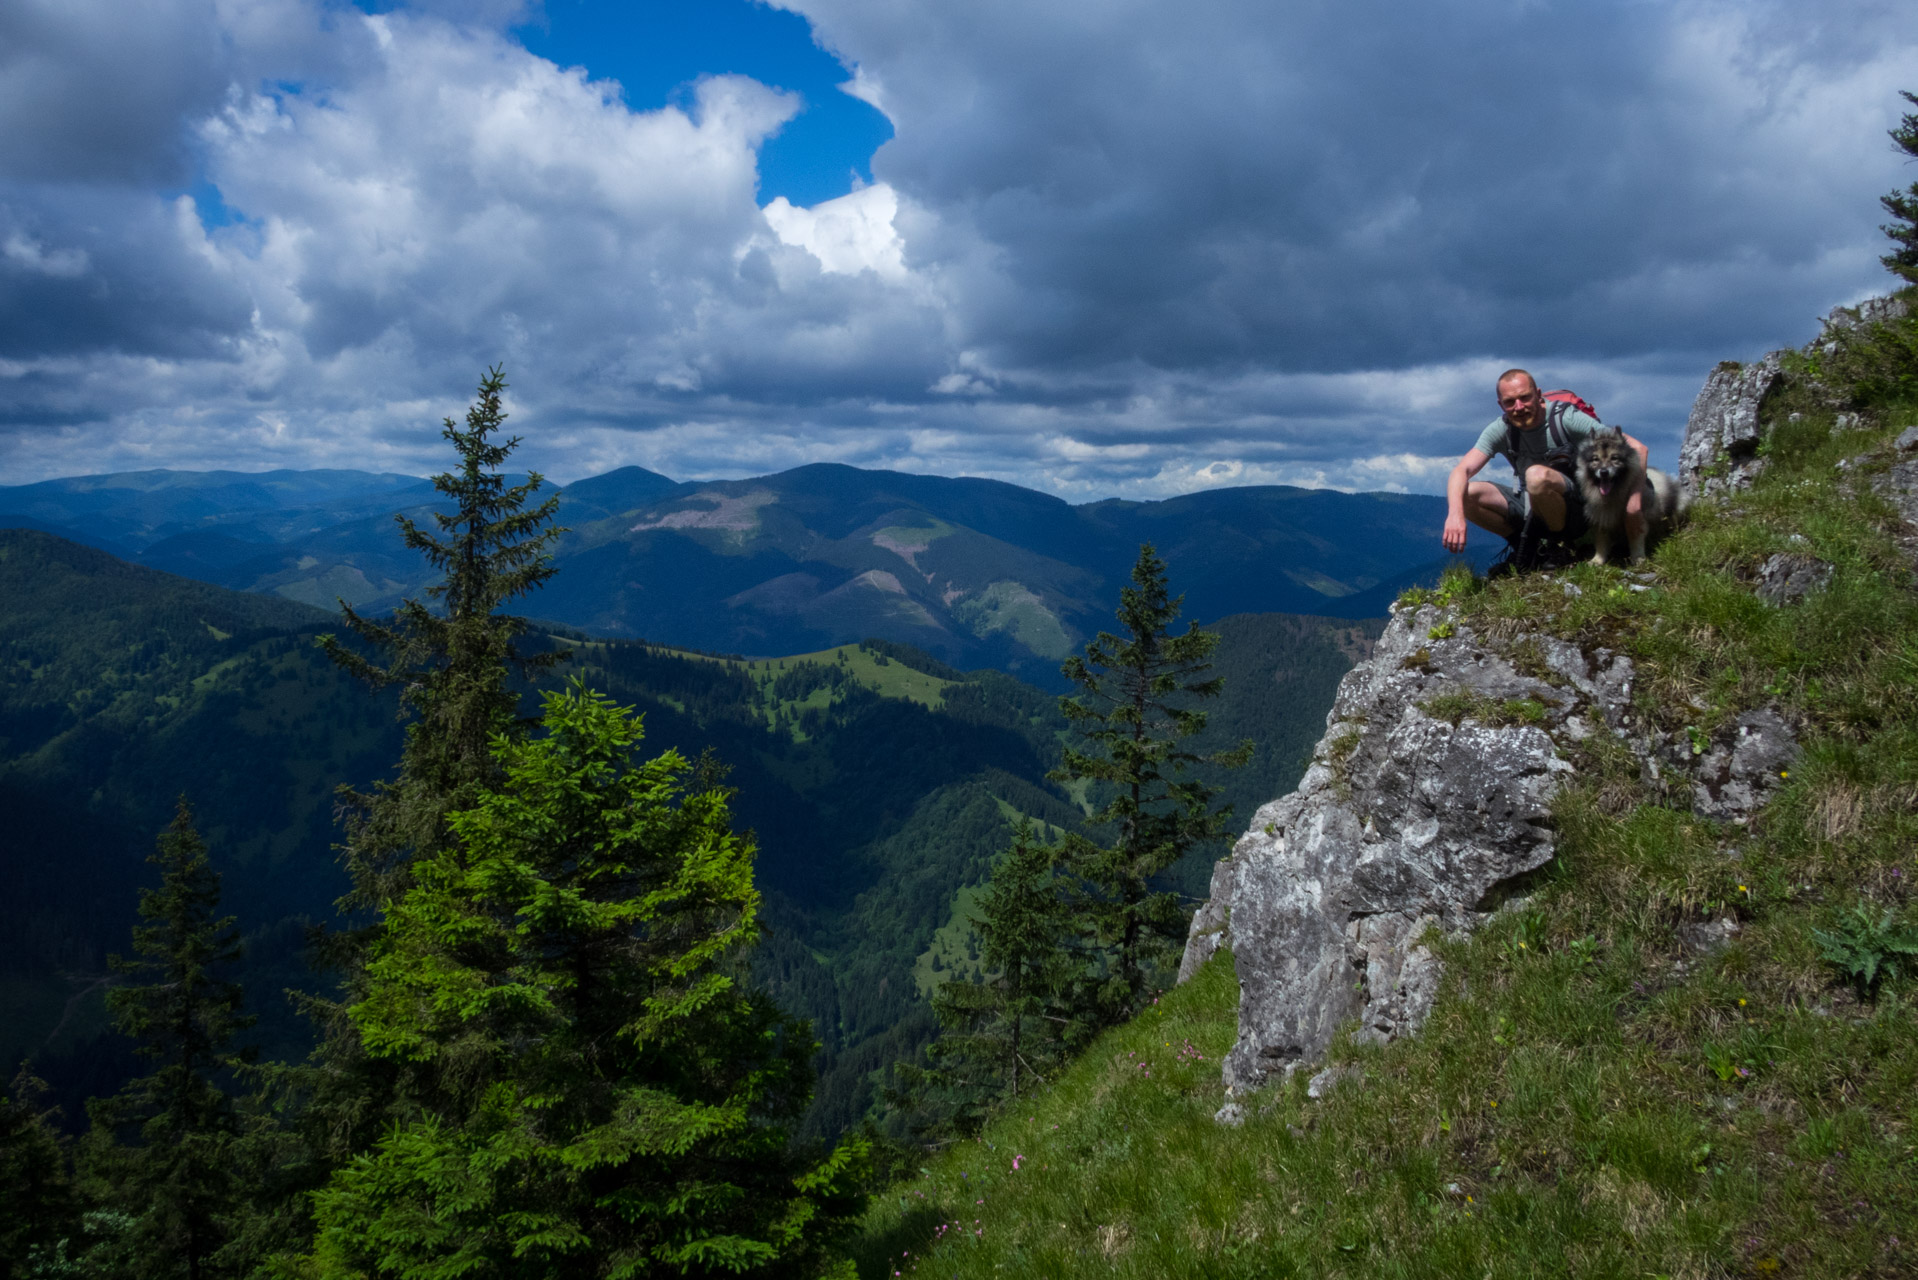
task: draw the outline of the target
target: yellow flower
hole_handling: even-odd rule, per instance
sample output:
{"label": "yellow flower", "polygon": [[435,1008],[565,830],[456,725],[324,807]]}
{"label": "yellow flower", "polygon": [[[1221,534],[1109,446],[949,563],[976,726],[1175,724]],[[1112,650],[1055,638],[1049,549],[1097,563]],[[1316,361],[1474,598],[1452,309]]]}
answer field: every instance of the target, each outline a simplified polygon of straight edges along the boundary
{"label": "yellow flower", "polygon": [[1742,1007],[1746,1006],[1747,1002],[1745,998],[1740,998],[1738,1001],[1739,1006]]}
{"label": "yellow flower", "polygon": [[1744,893],[1748,893],[1749,891],[1746,885],[1741,884],[1737,886],[1739,892]]}

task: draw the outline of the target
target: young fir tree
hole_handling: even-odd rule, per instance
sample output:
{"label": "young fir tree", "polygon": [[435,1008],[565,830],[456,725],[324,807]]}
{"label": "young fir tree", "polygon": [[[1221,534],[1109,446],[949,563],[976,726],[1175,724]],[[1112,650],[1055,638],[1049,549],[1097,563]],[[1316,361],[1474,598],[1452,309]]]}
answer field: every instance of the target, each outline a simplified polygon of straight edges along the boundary
{"label": "young fir tree", "polygon": [[[1893,191],[1881,198],[1881,203],[1895,221],[1881,228],[1897,245],[1895,251],[1882,259],[1885,266],[1908,283],[1918,284],[1918,182],[1914,182],[1906,191]],[[1901,151],[1910,158],[1918,159],[1918,113],[1908,113],[1903,116],[1900,128],[1890,131],[1890,136]],[[1901,95],[1914,106],[1918,106],[1918,96],[1906,90]]]}
{"label": "young fir tree", "polygon": [[1101,633],[1062,668],[1079,693],[1061,699],[1061,710],[1078,731],[1083,745],[1067,746],[1050,778],[1068,785],[1090,783],[1089,794],[1102,801],[1088,823],[1111,834],[1105,845],[1070,832],[1060,846],[1065,865],[1088,889],[1077,909],[1092,959],[1080,978],[1071,1037],[1075,1042],[1134,1013],[1145,991],[1149,970],[1168,956],[1185,931],[1186,917],[1175,894],[1153,889],[1151,880],[1199,846],[1225,835],[1231,811],[1210,808],[1218,789],[1187,773],[1200,763],[1239,768],[1251,757],[1249,740],[1233,751],[1202,756],[1181,745],[1204,729],[1207,715],[1190,704],[1220,694],[1222,678],[1203,678],[1219,636],[1189,624],[1184,633],[1172,634],[1184,598],[1169,595],[1165,565],[1149,543],[1142,546],[1117,612],[1123,634]]}
{"label": "young fir tree", "polygon": [[640,764],[629,758],[642,733],[637,719],[577,683],[545,698],[544,738],[494,741],[504,779],[448,820],[454,840],[420,859],[370,953],[364,997],[349,1011],[369,1054],[413,1063],[433,1077],[441,1105],[391,1129],[374,1150],[341,1169],[315,1198],[319,1230],[309,1269],[318,1276],[417,1279],[471,1274],[558,1277],[818,1273],[824,1246],[861,1206],[849,1189],[853,1152],[842,1148],[821,1164],[796,1159],[785,1124],[799,1114],[808,1093],[810,1037],[736,982],[738,952],[757,930],[752,842],[731,832],[725,791],[681,792],[687,762],[674,751]]}
{"label": "young fir tree", "polygon": [[89,1102],[91,1127],[81,1146],[81,1165],[87,1189],[95,1199],[127,1216],[117,1247],[125,1277],[184,1277],[191,1280],[228,1273],[214,1260],[230,1235],[232,1217],[243,1190],[235,1182],[233,1153],[239,1125],[227,1082],[251,1054],[235,1050],[233,1040],[254,1021],[241,1013],[241,987],[224,975],[238,962],[240,951],[233,918],[216,916],[221,887],[183,797],[151,860],[161,871],[160,887],[142,891],[133,942],[142,959],[110,958],[111,967],[136,981],[110,990],[106,1000],[116,1028],[139,1042],[137,1052],[158,1062],[156,1068],[108,1099]]}
{"label": "young fir tree", "polygon": [[927,1134],[973,1132],[1000,1106],[1034,1090],[1058,1064],[1062,1056],[1057,1003],[1069,975],[1073,957],[1060,943],[1070,928],[1051,847],[1035,839],[1029,820],[1021,818],[971,920],[980,940],[980,963],[985,975],[975,982],[952,977],[935,989],[931,1002],[942,1032],[928,1049],[925,1068],[901,1063],[895,1070],[903,1088],[892,1100],[915,1118],[915,1127]]}

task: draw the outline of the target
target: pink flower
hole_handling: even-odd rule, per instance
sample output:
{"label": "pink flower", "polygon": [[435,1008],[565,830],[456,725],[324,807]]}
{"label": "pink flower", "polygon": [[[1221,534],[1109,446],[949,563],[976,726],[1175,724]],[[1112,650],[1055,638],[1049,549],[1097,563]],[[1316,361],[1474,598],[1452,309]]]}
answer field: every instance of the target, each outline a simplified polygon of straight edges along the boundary
{"label": "pink flower", "polygon": [[1021,1162],[1023,1159],[1023,1155],[1015,1155],[1013,1159],[1012,1166],[1012,1171],[1019,1171]]}

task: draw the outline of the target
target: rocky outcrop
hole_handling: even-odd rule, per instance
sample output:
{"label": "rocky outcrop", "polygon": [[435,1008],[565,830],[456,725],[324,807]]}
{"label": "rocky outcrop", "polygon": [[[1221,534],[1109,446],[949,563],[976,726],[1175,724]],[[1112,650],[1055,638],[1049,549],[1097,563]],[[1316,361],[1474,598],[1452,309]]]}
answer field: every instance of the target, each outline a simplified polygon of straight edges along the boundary
{"label": "rocky outcrop", "polygon": [[1758,453],[1760,435],[1759,416],[1763,401],[1777,383],[1782,367],[1782,353],[1773,353],[1754,365],[1723,362],[1712,371],[1692,408],[1679,452],[1679,477],[1682,490],[1694,498],[1724,495],[1748,487],[1763,467],[1764,460]]}
{"label": "rocky outcrop", "polygon": [[[1692,407],[1680,449],[1679,476],[1682,489],[1693,498],[1723,496],[1747,488],[1765,466],[1760,452],[1760,415],[1765,400],[1779,382],[1786,352],[1778,350],[1755,364],[1721,363],[1712,372]],[[1837,350],[1836,335],[1844,331],[1900,318],[1908,314],[1908,305],[1901,297],[1880,297],[1853,306],[1834,308],[1822,321],[1821,335],[1803,349],[1810,354]],[[1842,427],[1849,415],[1840,415]]]}
{"label": "rocky outcrop", "polygon": [[1372,657],[1344,677],[1311,765],[1296,791],[1261,808],[1229,857],[1216,864],[1209,899],[1194,917],[1180,974],[1183,981],[1222,947],[1230,947],[1240,984],[1239,1035],[1222,1068],[1228,1089],[1241,1094],[1320,1059],[1341,1027],[1352,1024],[1358,1040],[1383,1041],[1418,1030],[1431,1009],[1441,973],[1427,935],[1468,931],[1525,894],[1527,878],[1555,855],[1551,803],[1574,771],[1567,758],[1594,733],[1625,738],[1642,760],[1646,780],[1691,799],[1699,813],[1737,824],[1770,798],[1799,750],[1790,725],[1769,708],[1746,713],[1711,735],[1655,734],[1632,717],[1633,663],[1622,655],[1541,635],[1492,644],[1447,610],[1427,604],[1396,609]]}
{"label": "rocky outcrop", "polygon": [[[1447,609],[1428,603],[1396,609],[1373,655],[1346,674],[1310,767],[1296,791],[1264,806],[1213,876],[1210,898],[1194,916],[1180,975],[1182,982],[1222,948],[1230,948],[1240,984],[1239,1038],[1222,1066],[1229,1090],[1239,1095],[1319,1060],[1342,1027],[1364,1040],[1382,1041],[1416,1031],[1430,1011],[1442,975],[1428,938],[1472,929],[1526,892],[1528,877],[1555,856],[1552,803],[1572,774],[1579,743],[1598,733],[1623,738],[1665,800],[1736,827],[1774,795],[1800,750],[1792,725],[1770,707],[1747,711],[1713,730],[1658,731],[1632,711],[1634,669],[1628,657],[1539,634],[1496,643]],[[1720,365],[1693,407],[1681,453],[1681,480],[1694,496],[1723,496],[1747,487],[1760,470],[1761,408],[1782,375],[1782,352],[1754,365]],[[1762,565],[1751,588],[1772,606],[1786,607],[1827,586],[1833,567],[1807,552],[1783,551]],[[1918,546],[1918,427],[1898,438],[1894,465],[1872,480],[1907,515]],[[1728,920],[1680,922],[1679,938],[1700,955],[1722,946],[1738,927]],[[1826,332],[1889,317],[1888,307],[1834,312]],[[1313,1088],[1323,1094],[1344,1077],[1320,1072]],[[1228,1101],[1221,1123],[1243,1120],[1241,1104]],[[1645,590],[1651,578],[1627,574],[1628,589]]]}
{"label": "rocky outcrop", "polygon": [[1427,604],[1395,613],[1374,656],[1345,677],[1312,765],[1296,792],[1263,807],[1233,851],[1215,870],[1212,898],[1195,918],[1184,967],[1187,973],[1229,941],[1241,982],[1240,1036],[1224,1067],[1228,1085],[1243,1091],[1319,1057],[1341,1025],[1356,1017],[1361,1038],[1386,1039],[1420,1026],[1436,993],[1439,965],[1422,942],[1428,930],[1468,930],[1554,854],[1549,804],[1570,769],[1557,743],[1619,727],[1631,695],[1630,659],[1602,652],[1590,658],[1568,643],[1543,637],[1529,641],[1519,662],[1481,641],[1468,625]]}

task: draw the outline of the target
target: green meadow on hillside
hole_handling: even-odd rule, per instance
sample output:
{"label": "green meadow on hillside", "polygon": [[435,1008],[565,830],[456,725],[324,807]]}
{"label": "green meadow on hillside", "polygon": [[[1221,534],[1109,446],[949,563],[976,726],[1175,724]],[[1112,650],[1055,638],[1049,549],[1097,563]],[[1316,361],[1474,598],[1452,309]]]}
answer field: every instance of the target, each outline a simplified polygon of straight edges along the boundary
{"label": "green meadow on hillside", "polygon": [[[1226,956],[1133,1023],[1109,1032],[1042,1094],[938,1154],[876,1201],[860,1244],[861,1276],[1396,1277],[1900,1277],[1918,1272],[1918,996],[1912,943],[1918,942],[1918,596],[1898,514],[1870,485],[1895,460],[1894,436],[1918,420],[1918,321],[1842,335],[1816,357],[1797,357],[1765,410],[1767,470],[1750,492],[1698,508],[1690,528],[1659,550],[1649,588],[1601,566],[1491,582],[1458,573],[1427,594],[1514,646],[1536,631],[1631,652],[1639,667],[1635,709],[1658,733],[1698,741],[1745,710],[1772,704],[1799,724],[1804,751],[1771,803],[1744,828],[1694,817],[1687,784],[1670,788],[1605,734],[1582,744],[1574,781],[1554,804],[1560,847],[1530,896],[1470,937],[1438,941],[1447,978],[1425,1029],[1382,1048],[1339,1042],[1329,1060],[1348,1071],[1320,1100],[1307,1097],[1308,1070],[1245,1100],[1243,1127],[1218,1126],[1219,1058],[1235,1038],[1236,979]],[[1759,565],[1779,551],[1805,552],[1834,566],[1828,587],[1787,608],[1765,605],[1751,589]],[[1729,917],[1740,927],[1725,950],[1702,955],[1682,941],[1680,926]],[[1876,381],[1834,375],[1848,365],[1879,371]]]}

